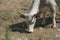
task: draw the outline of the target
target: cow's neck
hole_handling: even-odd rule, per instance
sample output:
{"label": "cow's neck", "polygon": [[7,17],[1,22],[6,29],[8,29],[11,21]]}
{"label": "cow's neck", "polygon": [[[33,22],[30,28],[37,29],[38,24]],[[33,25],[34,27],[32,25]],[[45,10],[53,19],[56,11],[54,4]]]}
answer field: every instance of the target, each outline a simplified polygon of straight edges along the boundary
{"label": "cow's neck", "polygon": [[33,4],[30,10],[29,14],[33,16],[33,15],[38,14],[36,13],[40,10],[39,9],[40,0],[34,0]]}

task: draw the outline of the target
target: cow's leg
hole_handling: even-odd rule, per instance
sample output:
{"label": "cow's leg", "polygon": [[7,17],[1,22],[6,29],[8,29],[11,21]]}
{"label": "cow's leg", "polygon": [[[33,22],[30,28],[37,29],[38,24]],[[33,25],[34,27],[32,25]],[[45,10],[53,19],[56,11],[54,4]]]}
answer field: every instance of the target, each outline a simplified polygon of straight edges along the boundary
{"label": "cow's leg", "polygon": [[53,12],[53,27],[56,27],[56,18],[55,20],[56,15],[56,11],[57,5],[55,1],[56,0],[50,0],[50,2]]}
{"label": "cow's leg", "polygon": [[36,18],[34,16],[33,18],[29,18],[26,22],[26,23],[28,27],[29,28],[25,31],[32,32],[33,32],[35,23],[36,22]]}

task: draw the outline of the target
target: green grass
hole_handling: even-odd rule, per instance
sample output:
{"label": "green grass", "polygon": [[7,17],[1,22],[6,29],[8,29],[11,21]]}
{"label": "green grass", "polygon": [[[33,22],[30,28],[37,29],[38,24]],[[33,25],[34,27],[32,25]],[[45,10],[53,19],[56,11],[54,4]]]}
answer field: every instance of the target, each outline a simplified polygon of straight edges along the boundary
{"label": "green grass", "polygon": [[11,40],[10,33],[10,29],[7,27],[6,26],[5,33],[5,40]]}
{"label": "green grass", "polygon": [[[45,40],[60,40],[60,37],[59,38],[55,38],[55,36],[54,35],[58,33],[60,33],[60,32],[57,31],[57,29],[54,29],[54,28],[50,29],[49,28],[44,28],[43,30],[41,30],[39,28],[36,28],[33,33],[30,34],[27,34],[27,33],[14,32],[10,30],[9,26],[15,24],[20,23],[22,20],[20,16],[20,13],[24,13],[28,11],[29,7],[30,7],[31,3],[32,0],[31,1],[30,0],[0,0],[0,40],[28,40],[29,39],[29,40],[42,40],[44,38]],[[59,8],[60,9],[60,4],[59,4],[60,3],[60,0],[57,0],[57,4],[58,4]],[[57,17],[60,17],[60,13],[59,14],[57,14]],[[44,37],[44,35],[48,36],[48,37]],[[54,29],[53,31],[52,29]],[[58,16],[59,15],[59,16]],[[49,30],[49,31],[48,31]],[[52,35],[52,36],[51,36]]]}

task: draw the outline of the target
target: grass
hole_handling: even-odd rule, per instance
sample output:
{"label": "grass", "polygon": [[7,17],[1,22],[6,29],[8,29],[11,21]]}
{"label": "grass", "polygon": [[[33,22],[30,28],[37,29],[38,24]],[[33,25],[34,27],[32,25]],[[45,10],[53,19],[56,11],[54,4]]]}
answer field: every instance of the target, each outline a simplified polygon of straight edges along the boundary
{"label": "grass", "polygon": [[[52,28],[44,28],[41,30],[40,26],[39,28],[35,28],[34,32],[29,34],[30,33],[24,33],[26,32],[21,33],[20,31],[11,31],[9,27],[12,25],[18,24],[21,25],[19,23],[23,24],[21,22],[25,21],[24,20],[24,19],[20,17],[20,13],[24,13],[28,11],[30,6],[31,6],[31,4],[32,0],[31,1],[29,0],[0,0],[0,40],[60,40],[60,37],[57,37],[55,36],[59,34],[60,36],[60,31],[57,30],[60,29],[59,25],[60,27],[60,23],[57,23],[57,28],[56,29]],[[59,5],[60,1],[58,0],[56,0],[60,10],[60,3]],[[60,13],[59,14],[58,12],[57,17],[60,17]],[[37,25],[39,25],[38,23]],[[15,26],[14,25],[14,27],[15,27]],[[18,27],[18,26],[17,25],[17,27]],[[21,26],[20,25],[20,27],[21,27]]]}
{"label": "grass", "polygon": [[7,27],[6,26],[5,33],[5,40],[11,40],[10,33],[10,29]]}

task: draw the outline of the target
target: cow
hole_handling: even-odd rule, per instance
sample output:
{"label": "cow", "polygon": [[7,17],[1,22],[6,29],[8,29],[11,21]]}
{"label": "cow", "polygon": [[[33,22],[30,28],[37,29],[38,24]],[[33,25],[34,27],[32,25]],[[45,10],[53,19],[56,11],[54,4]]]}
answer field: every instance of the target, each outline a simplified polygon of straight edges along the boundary
{"label": "cow", "polygon": [[[34,30],[34,26],[36,22],[36,19],[34,15],[35,15],[39,12],[39,8],[41,1],[41,0],[33,0],[33,4],[29,12],[24,14],[22,15],[24,15],[26,19],[26,23],[28,27],[27,31],[29,32],[33,32]],[[55,0],[42,0],[45,1],[45,3],[49,5],[50,4],[53,11],[52,13],[53,15],[53,27],[56,27],[56,21],[55,16],[56,18],[56,13],[57,5]]]}

